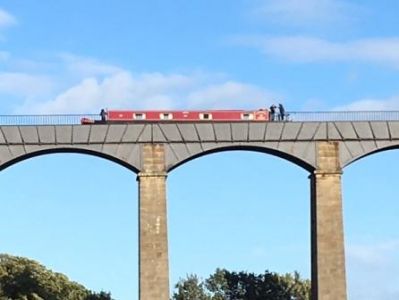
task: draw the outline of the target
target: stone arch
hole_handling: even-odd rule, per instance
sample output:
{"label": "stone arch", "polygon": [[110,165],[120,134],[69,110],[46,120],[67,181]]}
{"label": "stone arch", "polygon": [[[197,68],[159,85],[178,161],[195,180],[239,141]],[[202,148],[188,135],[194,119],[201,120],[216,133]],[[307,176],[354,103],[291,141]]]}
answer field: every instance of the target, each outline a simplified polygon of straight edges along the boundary
{"label": "stone arch", "polygon": [[139,170],[138,166],[130,162],[122,157],[115,156],[103,151],[88,147],[67,147],[63,146],[57,147],[52,146],[50,147],[37,147],[33,150],[25,149],[25,151],[21,151],[18,155],[12,155],[12,147],[9,147],[8,155],[0,155],[0,171],[20,162],[34,157],[39,156],[50,154],[61,153],[73,153],[90,155],[99,157],[104,159],[109,160],[122,166],[132,171],[137,174]]}
{"label": "stone arch", "polygon": [[341,163],[343,169],[353,163],[371,155],[385,151],[399,149],[399,141],[391,141],[382,143],[376,142],[358,142],[355,144],[346,142],[342,143],[341,148]]}
{"label": "stone arch", "polygon": [[[311,173],[316,169],[310,162],[300,158],[299,157],[282,150],[267,147],[260,145],[231,145],[217,145],[206,150],[199,151],[196,153],[182,157],[176,160],[172,164],[171,161],[172,159],[167,160],[167,171],[169,172],[182,165],[190,161],[195,159],[206,155],[220,152],[231,151],[240,151],[238,150],[258,152],[272,155],[286,160],[302,168]],[[169,153],[171,150],[169,148]],[[171,156],[171,154],[168,155]]]}

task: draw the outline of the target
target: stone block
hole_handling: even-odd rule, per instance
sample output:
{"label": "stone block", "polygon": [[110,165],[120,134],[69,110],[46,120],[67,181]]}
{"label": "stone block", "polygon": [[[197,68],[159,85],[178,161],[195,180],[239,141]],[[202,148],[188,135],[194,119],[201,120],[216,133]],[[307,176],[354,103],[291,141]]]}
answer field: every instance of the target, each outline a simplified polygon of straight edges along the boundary
{"label": "stone block", "polygon": [[198,142],[199,140],[199,136],[195,127],[194,124],[178,124],[178,127],[184,141],[187,142]]}
{"label": "stone block", "polygon": [[39,144],[39,139],[37,126],[21,126],[20,129],[21,134],[22,138],[24,144]]}
{"label": "stone block", "polygon": [[337,129],[338,129],[339,133],[343,140],[354,140],[358,139],[358,137],[354,128],[354,123],[356,122],[335,122],[334,124]]}
{"label": "stone block", "polygon": [[342,140],[342,138],[337,128],[335,123],[331,122],[330,122],[328,123],[327,124],[327,130],[328,140]]}
{"label": "stone block", "polygon": [[281,122],[271,122],[267,124],[266,132],[265,141],[279,141],[281,137],[283,128],[283,123]]}
{"label": "stone block", "polygon": [[61,125],[59,126],[55,126],[56,138],[57,143],[62,144],[71,144],[72,142],[72,126],[68,125]]}
{"label": "stone block", "polygon": [[167,142],[167,139],[164,134],[159,124],[154,124],[153,127],[153,142],[156,143],[160,143]]}
{"label": "stone block", "polygon": [[352,122],[354,128],[359,139],[365,140],[366,139],[374,139],[373,132],[372,130],[369,122]]}
{"label": "stone block", "polygon": [[211,123],[206,123],[202,124],[196,124],[195,127],[201,142],[214,141],[215,141],[215,134],[213,128],[213,124]]}
{"label": "stone block", "polygon": [[216,139],[218,142],[225,141],[231,141],[232,139],[232,132],[231,127],[229,123],[216,123],[212,126],[214,126],[214,130],[216,138]]}
{"label": "stone block", "polygon": [[122,142],[126,143],[131,142],[137,142],[138,139],[144,129],[144,125],[142,124],[128,124],[125,132],[122,138]]}
{"label": "stone block", "polygon": [[287,140],[288,141],[294,141],[296,140],[302,125],[302,123],[298,122],[285,122],[284,125],[281,137],[282,142],[283,141]]}
{"label": "stone block", "polygon": [[90,126],[84,125],[77,125],[72,127],[72,132],[73,130],[72,137],[72,143],[76,144],[87,143],[89,142]]}
{"label": "stone block", "polygon": [[149,143],[153,142],[152,137],[152,125],[150,124],[145,124],[143,129],[138,138],[138,141],[141,142],[145,143]]}
{"label": "stone block", "polygon": [[302,124],[297,138],[298,140],[307,141],[312,140],[316,134],[317,131],[320,125],[320,123],[318,122],[311,122],[307,123],[299,123]]}
{"label": "stone block", "polygon": [[324,122],[321,122],[319,125],[313,138],[313,140],[318,141],[322,140],[324,141],[328,139],[327,127],[328,123]]}
{"label": "stone block", "polygon": [[122,138],[127,128],[127,125],[125,124],[110,124],[112,125],[108,125],[108,128],[105,140],[105,143],[120,143],[122,140]]}
{"label": "stone block", "polygon": [[176,124],[160,124],[161,129],[165,136],[168,142],[171,142],[182,141],[182,137],[181,137],[180,133]]}
{"label": "stone block", "polygon": [[232,137],[235,142],[242,141],[248,141],[248,133],[249,127],[248,123],[233,123],[231,124],[232,130]]}
{"label": "stone block", "polygon": [[38,131],[40,143],[45,144],[55,144],[56,141],[55,136],[55,127],[53,126],[38,126]]}
{"label": "stone block", "polygon": [[249,126],[249,141],[254,142],[260,141],[264,141],[267,123],[259,122],[261,123],[250,123]]}
{"label": "stone block", "polygon": [[387,122],[370,122],[372,131],[375,138],[377,140],[389,139],[389,131]]}
{"label": "stone block", "polygon": [[1,129],[6,143],[9,144],[21,144],[22,142],[22,138],[20,134],[19,127],[17,126],[2,126]]}
{"label": "stone block", "polygon": [[388,123],[389,127],[389,128],[391,139],[399,139],[399,122],[395,121],[391,121]]}

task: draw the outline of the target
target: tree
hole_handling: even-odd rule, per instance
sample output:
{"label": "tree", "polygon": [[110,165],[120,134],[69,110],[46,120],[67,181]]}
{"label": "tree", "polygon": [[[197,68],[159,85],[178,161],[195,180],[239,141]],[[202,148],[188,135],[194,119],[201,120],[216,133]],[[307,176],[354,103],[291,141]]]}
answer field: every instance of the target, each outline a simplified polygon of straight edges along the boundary
{"label": "tree", "polygon": [[310,300],[310,281],[301,279],[299,273],[279,275],[279,274],[267,271],[262,274],[257,274],[245,272],[232,272],[222,269],[218,269],[204,282],[200,281],[197,276],[193,275],[188,276],[184,281],[182,278],[176,286],[177,290],[173,296],[172,300],[191,300],[193,299],[200,300],[204,299],[209,300]]}
{"label": "tree", "polygon": [[177,290],[173,295],[172,299],[177,300],[211,300],[210,296],[206,292],[204,285],[196,275],[188,275],[186,279],[180,279],[178,283],[177,283],[175,287]]}
{"label": "tree", "polygon": [[221,269],[217,268],[219,269],[216,269],[215,273],[211,275],[210,276],[206,281],[205,285],[212,295],[213,295],[211,299],[214,300],[222,300],[227,299],[229,292],[229,283],[226,277],[226,270]]}
{"label": "tree", "polygon": [[111,295],[105,292],[95,293],[86,289],[85,287],[75,282],[70,281],[66,276],[60,273],[56,273],[46,269],[45,267],[34,261],[26,258],[18,257],[2,254],[0,254],[0,300],[16,299],[17,300],[112,300]]}

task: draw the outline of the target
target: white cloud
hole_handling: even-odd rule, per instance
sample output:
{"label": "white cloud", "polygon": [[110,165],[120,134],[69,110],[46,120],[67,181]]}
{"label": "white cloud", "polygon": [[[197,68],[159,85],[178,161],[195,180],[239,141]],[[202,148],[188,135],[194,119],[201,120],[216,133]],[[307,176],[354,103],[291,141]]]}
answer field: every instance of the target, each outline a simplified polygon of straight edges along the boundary
{"label": "white cloud", "polygon": [[384,99],[371,99],[373,98],[366,99],[362,99],[343,106],[336,107],[332,110],[339,111],[380,111],[399,110],[399,96],[394,96]]}
{"label": "white cloud", "polygon": [[53,84],[51,79],[45,76],[37,75],[33,75],[24,73],[14,72],[0,72],[0,93],[26,97],[28,98],[40,95],[45,94],[51,91]]}
{"label": "white cloud", "polygon": [[[69,88],[61,93],[52,100],[38,103],[25,103],[22,107],[18,108],[18,113],[38,113],[42,114],[55,113],[78,113],[97,112],[100,108],[107,107],[118,108],[125,107],[130,102],[134,103],[135,107],[141,108],[145,107],[147,101],[153,101],[154,99],[161,100],[159,92],[155,89],[152,94],[145,90],[146,86],[153,84],[143,80],[133,78],[131,74],[127,72],[121,72],[109,76],[101,80],[95,77],[86,78],[76,85]],[[165,104],[165,97],[163,97],[163,104]],[[158,105],[162,105],[160,102]]]}
{"label": "white cloud", "polygon": [[257,108],[270,106],[272,98],[271,93],[251,85],[232,81],[224,81],[212,82],[216,78],[211,75],[209,77],[210,83],[204,76],[175,74],[149,73],[134,75],[126,70],[101,78],[89,77],[82,80],[77,84],[60,93],[51,100],[44,102],[26,102],[17,109],[16,113],[35,113],[39,114],[58,113],[88,113],[97,112],[101,108],[168,109],[197,108]]}
{"label": "white cloud", "polygon": [[[0,92],[20,97],[13,107],[13,113],[24,114],[79,113],[96,113],[102,108],[116,109],[120,108],[131,109],[220,109],[227,108],[238,109],[242,108],[255,109],[270,106],[273,99],[278,98],[275,94],[257,86],[228,79],[226,75],[200,72],[182,73],[163,73],[159,72],[145,73],[134,73],[116,66],[104,63],[92,58],[81,57],[69,54],[63,54],[55,57],[59,60],[47,62],[24,60],[12,58],[7,63],[10,69],[18,69],[18,72],[0,73]],[[42,73],[49,72],[53,81],[49,77],[34,75],[38,68]]]}
{"label": "white cloud", "polygon": [[362,39],[346,42],[333,42],[322,39],[304,36],[299,36],[277,37],[272,38],[255,36],[255,37],[238,38],[237,42],[243,45],[252,46],[260,49],[265,55],[270,56],[278,57],[282,59],[297,62],[338,62],[359,61],[363,62],[380,63],[399,67],[399,38],[378,38]]}
{"label": "white cloud", "polygon": [[8,27],[9,26],[14,25],[17,23],[16,18],[6,11],[0,8],[0,28]]}
{"label": "white cloud", "polygon": [[122,71],[122,69],[118,67],[113,65],[100,62],[97,60],[92,58],[77,56],[72,54],[64,53],[59,55],[63,61],[68,71],[82,76],[105,75],[113,74]]}
{"label": "white cloud", "polygon": [[355,9],[354,5],[347,2],[336,0],[262,0],[257,8],[256,14],[261,15],[266,20],[271,20],[286,25],[308,25],[312,24],[318,26],[328,23],[332,23],[338,21],[342,21],[350,18],[349,15],[353,15]]}

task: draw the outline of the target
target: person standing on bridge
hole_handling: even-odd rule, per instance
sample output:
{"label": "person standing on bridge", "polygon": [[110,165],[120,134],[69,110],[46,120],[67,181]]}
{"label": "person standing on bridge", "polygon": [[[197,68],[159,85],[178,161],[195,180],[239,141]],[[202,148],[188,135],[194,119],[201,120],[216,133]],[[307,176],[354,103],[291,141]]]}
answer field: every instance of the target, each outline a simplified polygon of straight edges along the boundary
{"label": "person standing on bridge", "polygon": [[270,109],[270,117],[271,121],[274,121],[275,120],[276,110],[276,106],[273,104],[272,104],[269,109]]}
{"label": "person standing on bridge", "polygon": [[278,116],[279,120],[284,121],[285,115],[285,109],[281,103],[280,103],[278,107],[279,111],[279,115]]}
{"label": "person standing on bridge", "polygon": [[104,122],[106,121],[106,111],[103,109],[102,108],[100,114],[101,117],[101,121]]}

